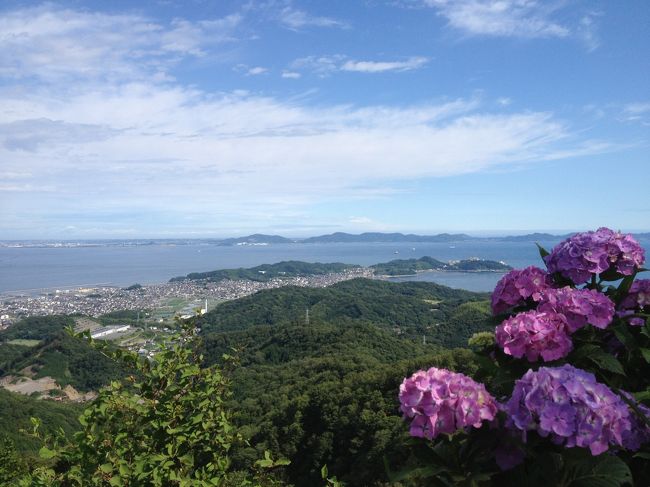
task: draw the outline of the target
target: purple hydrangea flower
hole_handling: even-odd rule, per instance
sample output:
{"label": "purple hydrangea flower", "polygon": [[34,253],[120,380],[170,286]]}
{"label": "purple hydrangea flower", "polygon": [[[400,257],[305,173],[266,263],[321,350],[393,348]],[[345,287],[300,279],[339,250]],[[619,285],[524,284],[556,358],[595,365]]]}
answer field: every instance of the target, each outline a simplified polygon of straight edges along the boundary
{"label": "purple hydrangea flower", "polygon": [[[524,432],[536,431],[543,437],[549,437],[554,443],[572,447],[576,446],[590,449],[592,455],[597,455],[614,446],[635,450],[643,443],[650,439],[650,431],[631,411],[625,402],[605,385],[597,382],[594,375],[565,363],[563,367],[551,368],[541,367],[536,372],[529,370],[515,385],[512,396],[505,405],[504,409],[508,416],[507,427]],[[650,410],[641,405],[645,414],[650,417]]]}
{"label": "purple hydrangea flower", "polygon": [[537,311],[553,312],[564,315],[568,326],[568,331],[572,333],[589,323],[598,328],[605,329],[611,322],[615,313],[614,303],[605,295],[595,290],[581,289],[576,289],[569,287],[557,289],[550,289],[545,292]]}
{"label": "purple hydrangea flower", "polygon": [[511,271],[503,276],[498,282],[492,295],[492,310],[495,315],[500,314],[516,306],[523,305],[530,299],[536,302],[540,300],[543,292],[552,287],[552,283],[549,275],[543,270],[533,266],[530,266],[524,269]]}
{"label": "purple hydrangea flower", "polygon": [[[634,281],[632,284],[627,295],[619,305],[618,316],[623,317],[633,314],[637,311],[641,311],[645,308],[650,308],[650,279],[643,279]],[[642,326],[645,322],[644,318],[638,317],[633,317],[629,319],[630,325],[637,326]]]}
{"label": "purple hydrangea flower", "polygon": [[497,405],[495,400],[486,390],[483,384],[477,383],[465,375],[444,369],[431,368],[426,371],[419,371],[403,381],[399,389],[400,409],[406,418],[411,418],[410,435],[432,439],[442,433],[450,434],[459,429],[472,427],[479,428],[484,420],[492,421],[497,413]]}
{"label": "purple hydrangea flower", "polygon": [[544,259],[548,269],[552,274],[557,272],[577,285],[587,282],[593,274],[599,274],[608,270],[612,269],[623,275],[631,275],[635,269],[643,265],[645,258],[645,251],[631,235],[625,235],[603,227],[594,232],[579,233],[558,244]]}
{"label": "purple hydrangea flower", "polygon": [[563,315],[554,312],[528,311],[516,315],[503,321],[495,330],[496,343],[501,347],[506,354],[519,358],[525,355],[529,362],[534,362],[541,356],[544,361],[552,361],[566,356],[572,349],[572,342],[569,337],[569,330],[567,321]]}

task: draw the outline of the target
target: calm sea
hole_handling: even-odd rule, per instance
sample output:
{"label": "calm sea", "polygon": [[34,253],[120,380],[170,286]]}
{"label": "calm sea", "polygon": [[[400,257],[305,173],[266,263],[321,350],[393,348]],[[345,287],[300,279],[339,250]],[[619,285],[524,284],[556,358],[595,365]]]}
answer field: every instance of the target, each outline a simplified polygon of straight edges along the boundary
{"label": "calm sea", "polygon": [[[207,244],[185,245],[116,246],[61,248],[0,248],[0,292],[28,291],[49,288],[63,288],[90,285],[104,285],[127,286],[135,283],[148,284],[164,282],[175,276],[224,268],[247,267],[287,260],[298,260],[310,262],[339,262],[366,265],[398,259],[429,256],[445,261],[473,257],[504,261],[514,267],[541,265],[536,246],[530,242],[507,242],[478,240],[453,243],[375,243],[283,244],[264,246],[243,246],[225,247]],[[410,280],[431,281],[454,287],[478,291],[491,291],[500,275],[496,273],[436,273],[423,273],[413,277],[392,279],[397,281]],[[550,249],[557,241],[539,242]],[[650,249],[650,241],[641,242],[646,249]]]}

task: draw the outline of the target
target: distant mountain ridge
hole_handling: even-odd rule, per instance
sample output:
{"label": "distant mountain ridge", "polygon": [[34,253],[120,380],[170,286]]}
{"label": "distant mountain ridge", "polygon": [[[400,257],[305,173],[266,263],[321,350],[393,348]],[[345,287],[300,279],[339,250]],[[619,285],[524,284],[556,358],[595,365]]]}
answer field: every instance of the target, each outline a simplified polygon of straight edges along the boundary
{"label": "distant mountain ridge", "polygon": [[424,235],[393,233],[367,232],[359,234],[352,234],[341,232],[336,233],[307,238],[299,241],[302,243],[318,243],[353,242],[452,242],[472,239],[472,237],[466,234],[451,234],[445,233],[434,235]]}
{"label": "distant mountain ridge", "polygon": [[[455,234],[443,233],[432,235],[405,234],[401,233],[366,232],[359,234],[353,234],[342,232],[304,238],[289,238],[278,235],[258,234],[229,238],[192,238],[116,239],[46,240],[0,240],[0,247],[83,247],[116,246],[122,247],[160,245],[191,245],[202,244],[224,246],[247,245],[330,243],[368,243],[411,242],[415,243],[430,242],[436,243],[472,241],[532,242],[554,240],[563,240],[576,232],[559,235],[538,232],[521,235],[487,236],[474,236],[462,233]],[[622,232],[630,233],[637,239],[650,239],[650,232]]]}
{"label": "distant mountain ridge", "polygon": [[256,245],[275,244],[294,243],[294,240],[277,235],[255,234],[246,236],[219,240],[218,239],[217,244],[222,246],[241,245]]}

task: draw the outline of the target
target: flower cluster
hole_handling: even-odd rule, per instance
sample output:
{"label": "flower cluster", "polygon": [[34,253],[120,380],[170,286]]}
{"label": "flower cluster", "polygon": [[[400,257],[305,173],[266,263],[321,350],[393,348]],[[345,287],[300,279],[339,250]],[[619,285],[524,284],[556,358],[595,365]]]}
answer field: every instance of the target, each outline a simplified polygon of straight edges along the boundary
{"label": "flower cluster", "polygon": [[564,316],[570,333],[572,333],[588,324],[604,329],[611,323],[615,313],[614,303],[605,295],[595,290],[581,289],[576,289],[568,287],[557,289],[550,289],[545,292],[538,307],[539,311],[559,313]]}
{"label": "flower cluster", "polygon": [[550,273],[558,272],[576,284],[581,284],[587,282],[593,274],[599,274],[611,269],[623,275],[631,275],[635,269],[643,265],[645,259],[644,250],[631,235],[624,235],[603,227],[594,232],[579,233],[558,244],[544,259]]}
{"label": "flower cluster", "polygon": [[508,425],[524,432],[535,430],[543,437],[549,436],[556,444],[563,444],[567,447],[588,447],[593,455],[597,455],[607,450],[611,446],[616,446],[632,448],[643,440],[636,428],[637,424],[626,403],[606,386],[596,381],[594,375],[566,364],[557,368],[541,368],[535,372],[529,370],[516,384],[511,398],[504,406],[509,418]]}
{"label": "flower cluster", "polygon": [[[632,314],[636,311],[640,311],[647,307],[650,307],[650,279],[644,279],[633,282],[626,297],[621,303],[619,307],[618,316],[624,317]],[[646,321],[640,317],[633,317],[629,319],[630,325],[637,326],[642,326]]]}
{"label": "flower cluster", "polygon": [[548,274],[543,270],[533,266],[530,266],[524,269],[511,271],[502,277],[497,284],[492,295],[492,310],[495,315],[500,314],[514,307],[525,304],[530,299],[535,302],[540,301],[543,292],[551,288],[552,283]]}
{"label": "flower cluster", "polygon": [[572,349],[572,342],[569,336],[569,327],[564,316],[552,311],[546,312],[534,311],[523,312],[503,321],[496,329],[495,333],[496,343],[503,349],[506,354],[519,358],[525,355],[529,362],[534,362],[541,356],[544,361],[552,361],[566,356]]}
{"label": "flower cluster", "polygon": [[410,435],[432,439],[442,433],[450,434],[459,429],[470,427],[480,428],[483,420],[492,421],[497,413],[497,405],[495,400],[486,390],[483,384],[477,383],[465,375],[444,369],[431,368],[426,371],[419,371],[403,381],[400,387],[399,396],[402,413],[409,418],[413,418],[410,428]]}

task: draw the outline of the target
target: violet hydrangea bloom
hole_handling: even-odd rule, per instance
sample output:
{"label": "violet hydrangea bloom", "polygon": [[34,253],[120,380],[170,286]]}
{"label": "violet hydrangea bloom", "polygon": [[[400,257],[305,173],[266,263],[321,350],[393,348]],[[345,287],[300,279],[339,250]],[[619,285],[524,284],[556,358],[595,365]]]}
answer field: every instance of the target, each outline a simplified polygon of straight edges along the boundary
{"label": "violet hydrangea bloom", "polygon": [[450,434],[460,429],[471,427],[479,428],[484,420],[492,421],[497,413],[497,405],[495,400],[486,390],[484,385],[476,382],[463,374],[455,373],[445,369],[431,368],[426,371],[419,371],[403,381],[399,391],[400,409],[406,418],[413,418],[410,428],[410,435],[432,439],[442,433]]}
{"label": "violet hydrangea bloom", "polygon": [[513,307],[525,304],[527,300],[531,299],[536,302],[540,301],[543,292],[551,287],[552,283],[549,275],[543,270],[533,266],[522,269],[510,271],[499,280],[492,295],[492,302],[491,302],[493,314],[497,315],[502,313]]}
{"label": "violet hydrangea bloom", "polygon": [[639,419],[635,417],[625,402],[605,385],[597,382],[594,375],[565,363],[563,367],[551,368],[542,367],[536,372],[529,370],[515,385],[512,396],[505,405],[509,427],[523,432],[536,431],[543,437],[549,436],[555,443],[570,447],[576,446],[590,449],[592,455],[598,455],[613,446],[636,449],[650,437],[649,431],[639,430]]}
{"label": "violet hydrangea bloom", "polygon": [[583,289],[575,289],[567,286],[559,289],[550,289],[544,292],[538,311],[554,312],[563,315],[566,319],[568,330],[571,334],[589,323],[598,328],[604,329],[611,323],[615,313],[614,303],[605,295],[595,290]]}
{"label": "violet hydrangea bloom", "polygon": [[523,312],[503,321],[495,330],[496,343],[501,347],[506,354],[519,358],[525,355],[529,362],[537,361],[540,355],[544,361],[552,361],[566,356],[572,349],[572,342],[569,336],[569,330],[566,317],[551,310],[546,312],[538,311]]}
{"label": "violet hydrangea bloom", "polygon": [[603,227],[594,232],[586,232],[576,234],[557,245],[544,259],[550,273],[558,272],[576,284],[581,284],[586,282],[590,279],[592,274],[599,274],[608,270],[612,269],[623,275],[631,275],[635,269],[643,265],[645,258],[645,251],[631,235],[625,235]]}
{"label": "violet hydrangea bloom", "polygon": [[[646,308],[650,308],[650,279],[641,279],[632,283],[627,295],[619,305],[618,316],[623,317],[633,314],[636,311],[640,311]],[[637,326],[643,326],[645,320],[640,317],[633,317],[629,319],[630,325]]]}

